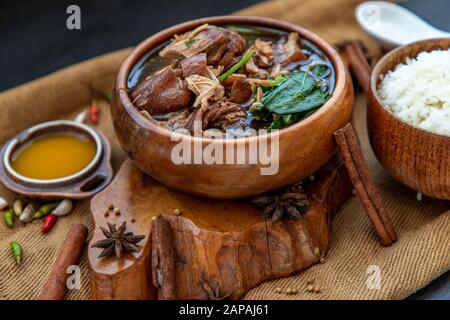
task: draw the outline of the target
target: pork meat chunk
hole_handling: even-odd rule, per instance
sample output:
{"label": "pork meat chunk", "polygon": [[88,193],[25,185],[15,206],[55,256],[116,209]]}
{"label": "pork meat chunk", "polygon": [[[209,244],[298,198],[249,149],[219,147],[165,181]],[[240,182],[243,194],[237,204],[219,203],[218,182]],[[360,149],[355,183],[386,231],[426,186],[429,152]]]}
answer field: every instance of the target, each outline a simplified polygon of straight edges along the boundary
{"label": "pork meat chunk", "polygon": [[188,58],[202,52],[206,54],[207,58],[207,64],[215,67],[222,66],[227,69],[238,62],[245,50],[245,40],[242,36],[235,32],[224,28],[206,25],[202,25],[191,32],[180,36],[162,50],[160,51],[159,55],[164,58]]}
{"label": "pork meat chunk", "polygon": [[144,109],[152,115],[157,114],[161,114],[180,110],[189,106],[192,96],[192,92],[189,90],[185,81],[178,77],[176,72],[171,68],[167,68],[167,69],[148,78],[141,83],[131,92],[130,96],[134,105],[140,109]]}

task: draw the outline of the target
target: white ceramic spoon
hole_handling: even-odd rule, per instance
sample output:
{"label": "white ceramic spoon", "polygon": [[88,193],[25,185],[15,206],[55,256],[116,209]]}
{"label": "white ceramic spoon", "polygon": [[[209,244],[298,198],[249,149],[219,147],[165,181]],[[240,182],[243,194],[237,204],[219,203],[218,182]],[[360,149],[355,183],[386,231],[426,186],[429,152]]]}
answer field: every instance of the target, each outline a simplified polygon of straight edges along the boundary
{"label": "white ceramic spoon", "polygon": [[438,29],[429,24],[410,11],[398,5],[383,1],[370,1],[361,4],[357,7],[355,13],[357,21],[365,31],[386,48],[391,48],[420,40],[433,38],[450,37],[450,33]]}

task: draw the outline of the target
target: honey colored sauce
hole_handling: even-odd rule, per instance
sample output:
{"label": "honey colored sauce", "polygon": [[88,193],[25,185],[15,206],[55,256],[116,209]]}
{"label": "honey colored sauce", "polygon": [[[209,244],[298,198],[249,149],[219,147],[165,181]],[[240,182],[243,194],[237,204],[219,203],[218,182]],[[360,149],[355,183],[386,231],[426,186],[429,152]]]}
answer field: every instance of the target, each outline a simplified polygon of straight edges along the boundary
{"label": "honey colored sauce", "polygon": [[54,179],[66,177],[76,173],[87,167],[94,157],[96,153],[96,147],[94,143],[86,138],[68,134],[53,134],[38,138],[19,150],[12,160],[12,168],[18,173],[26,177],[36,179]]}

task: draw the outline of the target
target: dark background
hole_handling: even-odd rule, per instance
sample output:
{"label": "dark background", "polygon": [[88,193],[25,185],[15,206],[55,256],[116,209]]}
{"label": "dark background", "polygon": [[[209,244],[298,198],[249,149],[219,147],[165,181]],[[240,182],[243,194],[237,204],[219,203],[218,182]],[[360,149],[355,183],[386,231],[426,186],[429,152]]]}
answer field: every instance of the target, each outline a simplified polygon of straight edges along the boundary
{"label": "dark background", "polygon": [[[153,33],[174,24],[191,19],[212,15],[228,14],[261,1],[258,0],[156,0],[149,1],[135,0],[45,0],[36,1],[14,0],[0,2],[0,91],[19,85],[64,67],[110,51],[135,45]],[[438,27],[450,31],[450,0],[410,0],[400,2],[405,6],[411,8],[426,20]],[[67,30],[66,25],[66,8],[71,4],[77,4],[81,9],[82,30]]]}
{"label": "dark background", "polygon": [[[133,46],[155,32],[179,22],[210,15],[228,14],[259,2],[258,0],[160,0],[156,1],[120,0],[84,0],[80,1],[54,0],[29,1],[1,1],[0,10],[0,91],[19,85],[59,69],[95,56],[118,49]],[[450,31],[450,0],[410,0],[401,2],[402,5],[409,8],[429,22],[442,29]],[[424,289],[413,295],[413,299],[450,299],[450,273],[447,273]],[[81,9],[82,30],[71,31],[66,28],[66,8],[71,4],[77,4]]]}

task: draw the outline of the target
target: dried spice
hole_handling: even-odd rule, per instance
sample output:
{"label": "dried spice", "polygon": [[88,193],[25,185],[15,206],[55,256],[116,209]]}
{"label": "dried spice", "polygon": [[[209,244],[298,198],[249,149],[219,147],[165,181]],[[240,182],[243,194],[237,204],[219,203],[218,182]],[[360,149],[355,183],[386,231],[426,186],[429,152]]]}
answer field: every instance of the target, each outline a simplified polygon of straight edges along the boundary
{"label": "dried spice", "polygon": [[265,216],[272,217],[272,223],[275,223],[285,217],[292,219],[297,219],[307,210],[310,204],[302,186],[301,182],[273,194],[260,196],[252,200],[252,203],[260,207],[264,208],[263,213]]}
{"label": "dried spice", "polygon": [[377,234],[382,245],[389,246],[397,241],[396,233],[385,208],[380,193],[371,176],[357,137],[352,125],[349,123],[334,133],[337,144],[350,178],[356,190],[358,196]]}
{"label": "dried spice", "polygon": [[106,239],[100,240],[94,243],[91,247],[101,248],[103,249],[98,258],[106,257],[111,256],[115,254],[117,258],[121,258],[123,251],[130,253],[139,252],[139,248],[135,245],[146,237],[143,235],[135,235],[131,232],[126,232],[126,222],[124,221],[116,229],[116,225],[108,222],[108,231],[106,228],[100,227]]}

